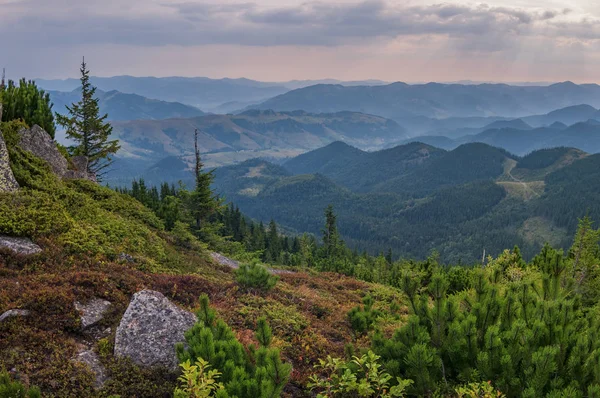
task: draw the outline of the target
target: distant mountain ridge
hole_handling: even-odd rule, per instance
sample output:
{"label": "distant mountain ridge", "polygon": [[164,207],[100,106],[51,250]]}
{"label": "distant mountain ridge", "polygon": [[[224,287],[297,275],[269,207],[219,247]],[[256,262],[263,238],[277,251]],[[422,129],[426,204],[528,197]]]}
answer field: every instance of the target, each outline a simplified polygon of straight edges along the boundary
{"label": "distant mountain ridge", "polygon": [[168,156],[191,156],[193,147],[193,133],[196,128],[200,130],[199,143],[201,152],[213,157],[229,154],[241,155],[242,152],[251,153],[255,157],[259,156],[284,158],[324,146],[332,142],[342,140],[350,144],[366,148],[382,147],[386,142],[407,137],[404,129],[395,122],[381,117],[352,112],[341,112],[330,114],[311,114],[303,111],[289,112],[280,112],[251,110],[239,115],[209,115],[193,118],[180,118],[160,120],[113,121],[114,136],[120,140],[123,148],[120,156],[136,156],[158,160]]}
{"label": "distant mountain ridge", "polygon": [[[292,81],[286,82],[264,82],[243,78],[231,79],[233,78],[214,79],[203,77],[140,77],[128,76],[98,77],[92,76],[89,81],[101,90],[108,91],[116,90],[123,93],[136,94],[149,98],[172,102],[178,102],[194,106],[215,113],[231,112],[262,101],[291,90],[308,86],[319,83],[331,83],[349,85],[379,85],[388,83],[376,80],[355,81],[345,82],[333,79]],[[37,79],[37,84],[46,90],[59,91],[73,91],[81,84],[78,79],[51,80]]]}
{"label": "distant mountain ridge", "polygon": [[[203,111],[194,107],[175,102],[169,102],[150,99],[144,97],[136,94],[127,94],[114,90],[106,92],[101,90],[96,90],[96,96],[99,100],[100,113],[104,114],[108,114],[108,121],[139,120],[152,120],[182,117],[186,118],[206,115]],[[78,101],[81,99],[80,89],[77,88],[69,92],[53,91],[49,92],[51,99],[54,104],[53,110],[58,113],[63,114],[67,114],[66,106]]]}
{"label": "distant mountain ridge", "polygon": [[501,84],[464,85],[431,83],[418,85],[410,85],[400,82],[387,85],[346,87],[339,85],[316,85],[291,91],[268,100],[254,107],[282,111],[301,109],[311,112],[333,112],[343,110],[359,111],[391,118],[402,124],[402,120],[418,117],[435,118],[460,117],[481,117],[496,116],[517,118],[537,114],[544,114],[559,108],[582,104],[600,106],[600,86],[594,84],[586,85],[577,85],[571,82],[558,83],[548,86],[512,86]]}

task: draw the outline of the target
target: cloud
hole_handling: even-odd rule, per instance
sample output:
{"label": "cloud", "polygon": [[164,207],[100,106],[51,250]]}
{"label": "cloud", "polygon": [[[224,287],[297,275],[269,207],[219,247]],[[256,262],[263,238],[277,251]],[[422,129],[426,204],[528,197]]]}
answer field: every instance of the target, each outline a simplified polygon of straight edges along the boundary
{"label": "cloud", "polygon": [[[3,42],[2,60],[11,70],[38,76],[59,75],[66,65],[76,64],[80,54],[95,55],[107,74],[131,73],[178,74],[194,75],[200,73],[220,76],[224,73],[272,77],[276,72],[281,78],[336,77],[345,73],[347,78],[385,78],[391,80],[403,68],[409,68],[412,75],[420,79],[427,69],[439,76],[455,73],[469,79],[475,73],[490,73],[492,79],[501,71],[519,70],[520,75],[551,72],[553,67],[593,70],[600,66],[600,21],[598,17],[584,13],[571,1],[572,9],[566,9],[559,4],[564,1],[515,1],[528,7],[510,7],[507,0],[487,0],[497,4],[469,3],[465,0],[442,0],[438,3],[427,3],[439,0],[340,0],[336,1],[272,0],[94,0],[0,0],[0,36],[11,38]],[[398,75],[398,79],[409,80],[410,76]]]}
{"label": "cloud", "polygon": [[340,3],[312,2],[282,7],[268,7],[253,3],[210,3],[193,1],[183,2],[129,0],[126,7],[122,1],[110,0],[101,3],[89,0],[32,0],[14,1],[0,0],[0,4],[5,11],[0,16],[0,33],[24,42],[28,41],[49,44],[79,44],[94,43],[136,45],[143,46],[229,44],[255,46],[295,45],[314,46],[337,46],[410,36],[429,35],[443,36],[464,42],[463,47],[468,49],[470,40],[482,44],[487,38],[490,43],[489,50],[496,51],[498,38],[506,44],[521,37],[559,35],[576,39],[582,35],[586,39],[600,39],[600,28],[597,20],[574,21],[563,18],[569,10],[539,9],[528,9],[447,3],[421,6],[406,6],[380,0],[370,0],[358,3]]}

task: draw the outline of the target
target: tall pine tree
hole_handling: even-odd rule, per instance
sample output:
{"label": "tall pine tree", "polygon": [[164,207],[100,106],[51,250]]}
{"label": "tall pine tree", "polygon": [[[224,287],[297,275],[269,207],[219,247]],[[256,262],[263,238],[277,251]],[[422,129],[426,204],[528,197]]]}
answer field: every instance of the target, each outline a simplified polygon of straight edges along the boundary
{"label": "tall pine tree", "polygon": [[211,185],[214,179],[213,170],[206,172],[201,159],[198,143],[198,129],[196,129],[194,138],[195,142],[195,188],[190,197],[190,207],[197,231],[200,231],[204,222],[220,208],[221,202],[215,195],[212,190]]}
{"label": "tall pine tree", "polygon": [[325,215],[326,221],[324,229],[322,230],[323,238],[323,248],[325,252],[325,257],[331,259],[336,257],[339,253],[339,249],[342,243],[337,228],[337,218],[334,212],[333,206],[329,205],[325,211]]}
{"label": "tall pine tree", "polygon": [[95,173],[99,181],[104,173],[105,169],[113,162],[112,157],[120,148],[118,140],[109,140],[112,132],[112,126],[106,121],[108,114],[100,116],[99,107],[99,100],[95,97],[96,87],[92,86],[89,80],[89,72],[84,58],[80,69],[81,75],[81,87],[82,97],[80,101],[70,106],[66,106],[69,116],[57,115],[57,122],[66,129],[67,137],[75,141],[76,145],[70,149],[73,155],[87,156],[89,160],[88,167],[88,172]]}

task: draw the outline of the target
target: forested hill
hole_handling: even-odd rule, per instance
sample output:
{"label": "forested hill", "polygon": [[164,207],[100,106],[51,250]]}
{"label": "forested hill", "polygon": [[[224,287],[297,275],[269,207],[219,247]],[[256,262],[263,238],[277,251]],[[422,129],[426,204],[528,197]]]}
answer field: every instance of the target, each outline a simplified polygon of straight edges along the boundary
{"label": "forested hill", "polygon": [[483,250],[491,254],[498,253],[506,247],[519,245],[526,256],[532,255],[546,242],[565,247],[571,242],[577,219],[587,214],[600,219],[600,209],[591,204],[591,196],[600,194],[600,182],[594,162],[599,155],[589,156],[578,149],[560,148],[537,151],[523,158],[484,144],[468,144],[448,152],[422,144],[412,144],[370,153],[358,150],[341,143],[336,143],[291,160],[281,167],[259,159],[216,170],[215,188],[229,200],[235,201],[247,215],[266,222],[273,218],[290,230],[319,234],[322,223],[322,208],[332,203],[338,214],[341,234],[350,246],[376,253],[391,249],[397,256],[425,258],[434,250],[438,251],[444,261],[474,261],[481,258]]}
{"label": "forested hill", "polygon": [[445,156],[445,151],[424,144],[414,143],[376,152],[364,152],[341,142],[336,142],[325,147],[299,156],[286,162],[283,166],[293,174],[319,173],[346,187],[355,191],[371,191],[378,184],[389,180],[396,175],[403,174],[420,167],[438,157]]}
{"label": "forested hill", "polygon": [[323,148],[299,156],[285,163],[284,167],[294,174],[319,173],[352,190],[362,192],[402,192],[412,195],[422,192],[482,179],[496,178],[504,172],[504,162],[508,159],[514,159],[514,156],[502,150],[483,144],[467,144],[449,152],[424,144],[416,142],[376,152],[363,152],[342,143],[335,143]]}

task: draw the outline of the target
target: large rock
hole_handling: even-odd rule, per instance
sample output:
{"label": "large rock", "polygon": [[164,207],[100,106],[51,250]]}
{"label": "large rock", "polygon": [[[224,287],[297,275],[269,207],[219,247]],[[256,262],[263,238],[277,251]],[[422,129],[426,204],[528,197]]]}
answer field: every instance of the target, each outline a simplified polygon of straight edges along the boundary
{"label": "large rock", "polygon": [[32,128],[19,130],[19,146],[23,149],[32,153],[38,157],[46,161],[50,166],[55,174],[62,178],[67,173],[68,165],[66,158],[61,154],[51,136],[38,125],[34,125]]}
{"label": "large rock", "polygon": [[34,125],[31,129],[22,129],[19,133],[19,146],[47,162],[55,174],[64,179],[85,179],[96,182],[96,177],[93,173],[89,173],[87,169],[88,165],[88,158],[84,156],[76,156],[71,159],[74,169],[68,169],[68,163],[66,159],[58,149],[56,144],[49,134],[38,125]]}
{"label": "large rock", "polygon": [[14,253],[27,255],[36,254],[42,251],[41,247],[35,244],[29,239],[26,238],[12,237],[0,235],[0,248],[5,248],[10,250],[14,252]]}
{"label": "large rock", "polygon": [[163,295],[157,291],[144,290],[134,295],[116,331],[115,344],[115,356],[128,357],[136,364],[146,366],[160,366],[176,370],[178,362],[175,351],[175,344],[184,341],[184,333],[193,326],[196,321],[196,317],[193,313],[180,309],[172,303]]}
{"label": "large rock", "polygon": [[14,176],[11,168],[9,158],[8,151],[1,132],[0,133],[0,193],[7,192],[13,192],[19,189],[19,185]]}

